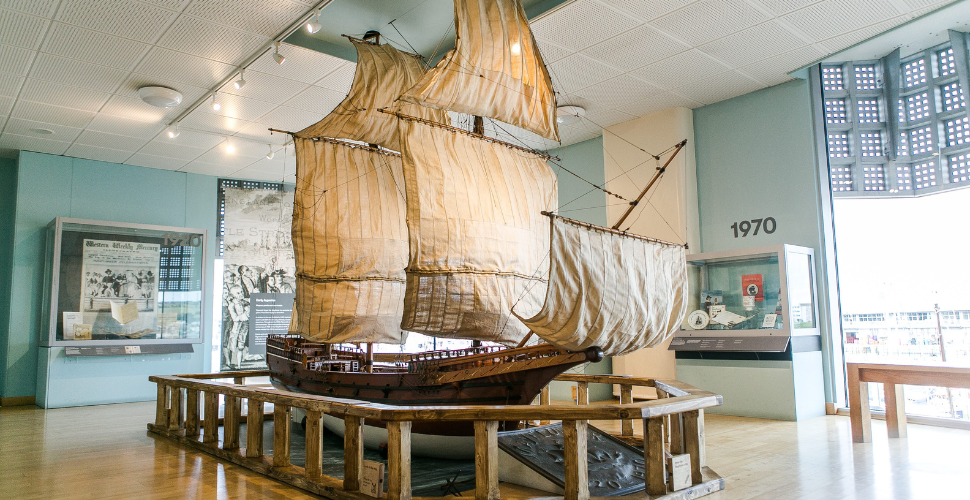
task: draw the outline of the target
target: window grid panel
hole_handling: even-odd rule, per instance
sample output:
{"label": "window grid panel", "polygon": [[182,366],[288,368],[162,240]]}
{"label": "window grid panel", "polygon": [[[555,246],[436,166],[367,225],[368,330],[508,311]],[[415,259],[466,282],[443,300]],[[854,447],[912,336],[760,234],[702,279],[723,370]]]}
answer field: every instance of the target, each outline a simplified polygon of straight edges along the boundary
{"label": "window grid panel", "polygon": [[848,134],[846,133],[830,133],[828,136],[828,142],[829,156],[832,158],[846,158],[850,156]]}
{"label": "window grid panel", "polygon": [[856,85],[856,90],[877,90],[876,69],[874,65],[866,65],[862,66],[855,66],[854,69]]}
{"label": "window grid panel", "polygon": [[852,166],[833,166],[831,175],[832,191],[842,192],[853,191],[852,182]]}
{"label": "window grid panel", "polygon": [[859,99],[857,109],[858,111],[857,116],[858,121],[865,124],[880,123],[878,100],[874,99]]}
{"label": "window grid panel", "polygon": [[908,121],[913,122],[921,120],[930,117],[930,100],[927,92],[917,93],[906,97],[906,108]]}
{"label": "window grid panel", "polygon": [[903,69],[904,87],[909,88],[920,86],[926,84],[926,75],[925,58],[920,58],[904,64]]}
{"label": "window grid panel", "polygon": [[947,137],[947,145],[951,147],[954,146],[962,145],[970,141],[970,124],[966,115],[962,117],[945,121],[945,126]]}
{"label": "window grid panel", "polygon": [[908,134],[905,132],[899,132],[899,140],[897,144],[897,156],[909,156],[908,139]]}
{"label": "window grid panel", "polygon": [[862,156],[865,157],[878,157],[883,155],[881,132],[866,132],[860,134],[859,148]]}
{"label": "window grid panel", "polygon": [[919,128],[910,131],[910,154],[914,156],[929,153],[933,151],[934,147],[932,135],[932,128],[928,126]]}
{"label": "window grid panel", "polygon": [[950,156],[948,160],[949,168],[949,179],[951,183],[965,183],[970,181],[970,152],[958,155]]}
{"label": "window grid panel", "polygon": [[885,191],[885,177],[884,166],[880,165],[868,165],[863,168],[863,175],[864,191]]}
{"label": "window grid panel", "polygon": [[825,108],[826,122],[829,124],[846,124],[846,107],[844,99],[825,99]]}
{"label": "window grid panel", "polygon": [[842,66],[832,66],[830,67],[823,67],[822,70],[823,90],[828,91],[836,91],[844,89],[844,85],[842,71]]}
{"label": "window grid panel", "polygon": [[937,185],[935,161],[927,161],[913,165],[913,177],[916,188],[920,189],[932,187]]}
{"label": "window grid panel", "polygon": [[896,172],[896,182],[898,190],[912,190],[912,177],[909,165],[897,165]]}
{"label": "window grid panel", "polygon": [[956,66],[952,47],[941,51],[937,54],[938,58],[939,73],[941,77],[944,77],[956,74]]}
{"label": "window grid panel", "polygon": [[952,111],[965,107],[965,102],[963,92],[958,82],[954,82],[943,86],[941,88],[942,103],[944,111]]}
{"label": "window grid panel", "polygon": [[906,115],[903,101],[901,98],[898,102],[898,122],[901,123],[905,123],[906,121]]}

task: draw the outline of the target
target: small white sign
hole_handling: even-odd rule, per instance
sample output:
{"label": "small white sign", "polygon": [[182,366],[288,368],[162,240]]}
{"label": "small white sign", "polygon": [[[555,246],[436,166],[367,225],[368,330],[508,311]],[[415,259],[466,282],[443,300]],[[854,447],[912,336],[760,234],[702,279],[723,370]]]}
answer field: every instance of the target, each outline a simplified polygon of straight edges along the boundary
{"label": "small white sign", "polygon": [[377,498],[383,498],[384,494],[384,478],[385,464],[378,462],[363,460],[362,469],[360,491],[366,495]]}
{"label": "small white sign", "polygon": [[762,328],[775,328],[777,317],[777,313],[770,313],[765,315],[763,321]]}
{"label": "small white sign", "polygon": [[752,295],[746,295],[742,297],[742,304],[745,310],[750,311],[755,308],[756,297]]}
{"label": "small white sign", "polygon": [[709,316],[712,318],[718,315],[726,310],[726,306],[724,305],[714,305],[710,307],[710,309]]}
{"label": "small white sign", "polygon": [[63,323],[62,321],[63,329],[63,340],[74,340],[74,325],[81,324],[83,323],[82,312],[63,312]]}
{"label": "small white sign", "polygon": [[139,354],[141,353],[140,346],[124,346],[125,354]]}
{"label": "small white sign", "polygon": [[690,454],[673,455],[669,460],[669,466],[671,477],[671,490],[678,491],[690,487],[692,483],[690,458]]}

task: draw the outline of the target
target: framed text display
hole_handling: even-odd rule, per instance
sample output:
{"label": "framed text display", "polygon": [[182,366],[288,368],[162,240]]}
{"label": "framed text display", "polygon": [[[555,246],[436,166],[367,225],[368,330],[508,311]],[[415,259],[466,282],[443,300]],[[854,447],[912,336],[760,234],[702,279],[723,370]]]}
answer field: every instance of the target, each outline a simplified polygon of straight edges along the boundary
{"label": "framed text display", "polygon": [[60,217],[49,223],[47,233],[44,306],[44,323],[40,342],[44,346],[139,345],[185,343],[201,343],[204,317],[203,300],[205,289],[207,234],[206,230],[64,218]]}

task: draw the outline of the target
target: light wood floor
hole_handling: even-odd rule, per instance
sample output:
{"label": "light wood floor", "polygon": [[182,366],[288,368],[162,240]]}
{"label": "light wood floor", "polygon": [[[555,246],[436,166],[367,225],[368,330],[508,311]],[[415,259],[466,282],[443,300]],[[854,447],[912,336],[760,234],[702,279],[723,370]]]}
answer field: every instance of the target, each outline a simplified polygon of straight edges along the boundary
{"label": "light wood floor", "polygon": [[[107,499],[243,498],[318,498],[236,466],[224,464],[207,455],[185,450],[166,440],[147,436],[145,424],[153,419],[154,403],[136,403],[43,411],[34,407],[0,408],[0,498],[46,500],[84,498]],[[970,431],[910,425],[908,439],[888,440],[882,421],[873,421],[873,444],[851,444],[848,417],[829,416],[796,423],[707,415],[708,465],[727,480],[727,490],[705,498],[713,500],[738,499],[871,499],[970,498]]]}

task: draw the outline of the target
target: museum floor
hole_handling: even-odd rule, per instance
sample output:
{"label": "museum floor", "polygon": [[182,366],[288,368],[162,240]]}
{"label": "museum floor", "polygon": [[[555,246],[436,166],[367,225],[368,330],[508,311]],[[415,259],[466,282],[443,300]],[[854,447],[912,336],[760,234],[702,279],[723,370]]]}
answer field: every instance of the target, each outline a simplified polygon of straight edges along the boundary
{"label": "museum floor", "polygon": [[[224,464],[207,455],[181,449],[170,441],[148,437],[145,424],[154,417],[154,402],[61,409],[45,411],[34,407],[0,408],[0,498],[44,500],[82,498],[114,499],[235,498],[318,498],[236,466]],[[970,474],[970,431],[910,425],[908,439],[889,441],[882,421],[873,421],[873,444],[851,444],[848,417],[822,417],[797,423],[707,415],[708,464],[727,480],[727,489],[706,499],[864,499],[967,498],[970,494],[966,481]],[[515,489],[503,485],[503,498],[515,498]]]}

